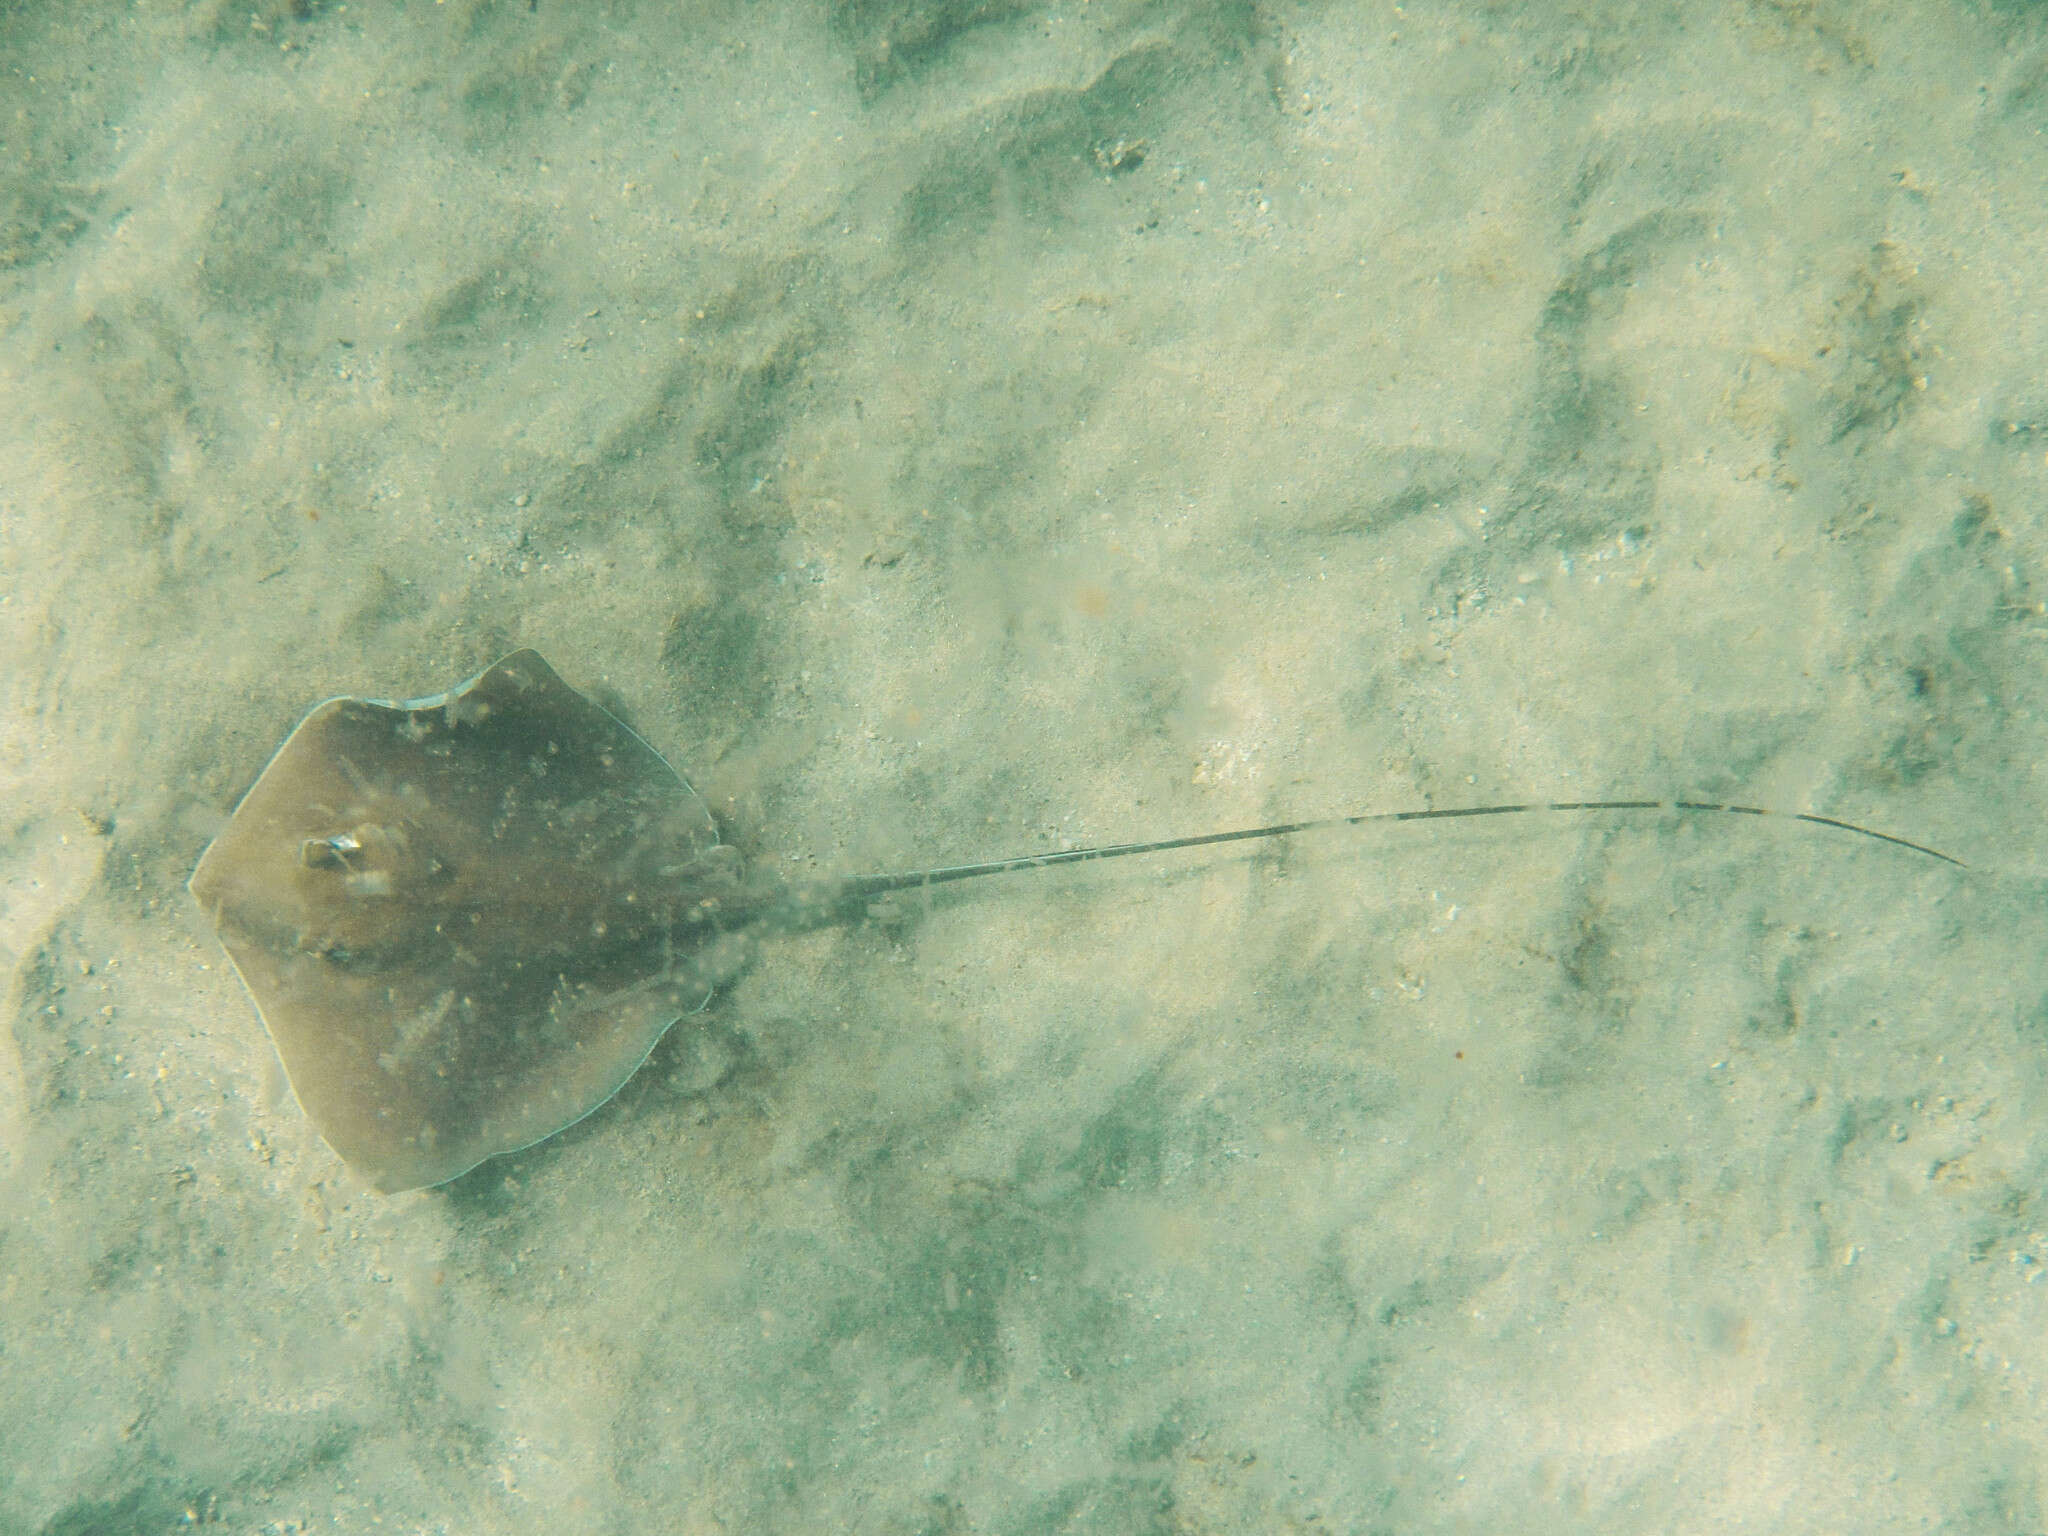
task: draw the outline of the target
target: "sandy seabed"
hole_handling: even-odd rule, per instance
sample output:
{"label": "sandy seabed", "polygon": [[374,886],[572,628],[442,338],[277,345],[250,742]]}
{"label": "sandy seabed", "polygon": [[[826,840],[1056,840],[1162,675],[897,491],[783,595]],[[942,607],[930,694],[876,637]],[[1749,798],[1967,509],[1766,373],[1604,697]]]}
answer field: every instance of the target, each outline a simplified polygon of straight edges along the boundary
{"label": "sandy seabed", "polygon": [[[0,1532],[869,1532],[2039,1531],[2048,1524],[2048,781],[2048,266],[2048,11],[2018,3],[1486,6],[1070,0],[13,4],[0,13]],[[303,710],[329,694],[428,695],[529,644],[683,767],[754,863],[805,874],[898,867],[1352,810],[1682,792],[1865,821],[1967,859],[1970,871],[1796,822],[1643,816],[1404,827],[1026,877],[771,943],[605,1107],[567,1133],[432,1192],[379,1198],[319,1140],[183,883],[222,819]]]}

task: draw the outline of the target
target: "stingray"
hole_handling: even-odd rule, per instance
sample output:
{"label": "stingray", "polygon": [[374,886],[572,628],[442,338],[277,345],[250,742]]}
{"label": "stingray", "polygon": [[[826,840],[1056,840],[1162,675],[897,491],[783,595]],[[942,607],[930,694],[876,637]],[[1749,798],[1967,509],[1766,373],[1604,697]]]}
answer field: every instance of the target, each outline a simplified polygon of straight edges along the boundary
{"label": "stingray", "polygon": [[617,1093],[677,1018],[703,1007],[732,964],[730,938],[856,918],[879,896],[997,874],[1389,821],[1501,816],[1534,811],[1675,811],[1787,816],[1958,864],[1933,848],[1824,816],[1696,800],[1542,802],[1367,813],[788,886],[749,880],[701,799],[659,753],[618,719],[565,683],[536,651],[518,650],[451,692],[401,703],[342,697],[319,704],[287,737],[200,860],[189,883],[266,1025],[298,1101],[329,1145],[374,1187],[388,1193],[445,1183],[493,1156],[527,1147],[575,1123]]}

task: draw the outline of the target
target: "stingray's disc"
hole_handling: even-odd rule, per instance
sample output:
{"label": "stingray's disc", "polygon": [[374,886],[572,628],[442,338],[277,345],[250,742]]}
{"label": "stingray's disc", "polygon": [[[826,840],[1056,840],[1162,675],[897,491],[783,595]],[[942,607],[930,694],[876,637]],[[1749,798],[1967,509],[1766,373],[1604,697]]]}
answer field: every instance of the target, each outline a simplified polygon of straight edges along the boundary
{"label": "stingray's disc", "polygon": [[731,889],[739,869],[698,796],[653,749],[607,712],[568,687],[535,651],[520,650],[450,693],[399,704],[343,697],[318,705],[289,736],[200,861],[190,884],[257,1005],[302,1105],[335,1151],[379,1188],[392,1191],[445,1182],[485,1159],[547,1137],[601,1105],[636,1070],[668,1025],[709,996],[673,935],[689,906]]}

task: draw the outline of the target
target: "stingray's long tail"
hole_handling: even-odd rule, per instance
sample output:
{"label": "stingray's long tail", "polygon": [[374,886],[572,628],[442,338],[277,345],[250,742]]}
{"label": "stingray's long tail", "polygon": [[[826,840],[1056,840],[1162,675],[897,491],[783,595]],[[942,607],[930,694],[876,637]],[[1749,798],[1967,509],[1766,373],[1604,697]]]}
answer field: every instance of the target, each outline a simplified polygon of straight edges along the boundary
{"label": "stingray's long tail", "polygon": [[1059,850],[949,866],[790,885],[771,882],[747,883],[728,896],[702,903],[690,920],[723,930],[761,926],[787,931],[802,931],[856,918],[873,898],[895,892],[922,889],[977,878],[1064,865],[1287,836],[1374,823],[1429,821],[1539,813],[1610,813],[1655,812],[1776,817],[1864,837],[1962,869],[1964,861],[1929,846],[1893,834],[1819,814],[1695,800],[1618,800],[1539,802],[1354,814],[1165,839]]}

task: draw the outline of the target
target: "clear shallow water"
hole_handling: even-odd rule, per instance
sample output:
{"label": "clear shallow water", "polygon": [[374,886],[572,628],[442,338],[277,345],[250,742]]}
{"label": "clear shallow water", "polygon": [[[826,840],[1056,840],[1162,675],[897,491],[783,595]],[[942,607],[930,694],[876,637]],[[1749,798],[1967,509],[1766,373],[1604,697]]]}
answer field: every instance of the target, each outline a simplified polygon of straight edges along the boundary
{"label": "clear shallow water", "polygon": [[[0,183],[0,956],[8,975],[0,1063],[0,1526],[21,1531],[239,1529],[1347,1530],[2039,1527],[2042,1007],[2037,889],[2042,435],[2041,20],[2025,10],[1494,11],[1115,6],[570,8],[14,8],[0,24],[9,167]],[[1864,820],[1968,858],[1973,875],[1782,824],[1447,827],[1049,876],[773,946],[591,1120],[440,1193],[384,1201],[363,1190],[309,1129],[182,884],[221,816],[314,699],[427,693],[531,643],[685,769],[748,855],[798,871],[877,868],[1403,804],[1697,792]]]}

